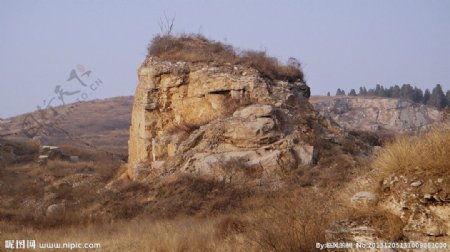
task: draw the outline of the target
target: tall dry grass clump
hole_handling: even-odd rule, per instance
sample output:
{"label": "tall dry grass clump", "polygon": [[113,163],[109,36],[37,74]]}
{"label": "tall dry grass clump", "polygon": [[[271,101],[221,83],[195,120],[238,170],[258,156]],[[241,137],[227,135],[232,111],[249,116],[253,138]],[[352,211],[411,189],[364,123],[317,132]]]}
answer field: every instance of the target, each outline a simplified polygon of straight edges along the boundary
{"label": "tall dry grass clump", "polygon": [[400,136],[392,143],[387,145],[379,154],[374,162],[375,167],[381,175],[397,174],[401,174],[419,176],[437,176],[448,173],[450,169],[450,129],[442,129],[434,128],[427,133],[422,135],[410,137],[406,136]]}
{"label": "tall dry grass clump", "polygon": [[304,189],[278,194],[273,194],[274,198],[269,197],[262,201],[264,206],[250,214],[248,230],[244,235],[260,251],[314,251],[317,242],[325,243],[325,231],[334,215],[339,215],[340,208],[334,205],[335,209],[331,209],[333,202],[324,194],[314,191],[314,189]]}
{"label": "tall dry grass clump", "polygon": [[238,64],[243,65],[257,69],[260,73],[271,79],[293,81],[300,81],[304,82],[304,76],[299,61],[294,58],[290,58],[287,64],[280,63],[277,58],[268,56],[264,51],[245,51],[239,52],[232,46],[219,42],[210,40],[199,34],[182,34],[177,36],[169,35],[158,35],[154,37],[148,47],[148,56],[155,56],[162,60],[170,61],[174,62],[179,61],[191,62],[195,63],[202,62],[213,62],[221,64]]}

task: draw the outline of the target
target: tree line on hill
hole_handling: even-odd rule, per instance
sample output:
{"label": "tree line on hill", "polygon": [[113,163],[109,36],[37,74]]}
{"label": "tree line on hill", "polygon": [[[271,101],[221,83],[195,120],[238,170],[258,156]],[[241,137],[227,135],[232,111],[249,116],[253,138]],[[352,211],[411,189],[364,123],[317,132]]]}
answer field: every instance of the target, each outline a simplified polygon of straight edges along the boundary
{"label": "tree line on hill", "polygon": [[[431,91],[428,89],[423,90],[417,87],[414,87],[409,84],[403,84],[401,87],[397,85],[386,88],[383,85],[377,84],[375,88],[371,89],[366,89],[366,87],[360,87],[358,94],[355,89],[351,89],[347,94],[343,89],[338,88],[336,92],[336,96],[370,96],[390,98],[408,99],[414,102],[436,107],[440,110],[450,105],[450,89],[445,94],[441,85],[437,84]],[[328,92],[327,96],[330,96],[330,92]]]}

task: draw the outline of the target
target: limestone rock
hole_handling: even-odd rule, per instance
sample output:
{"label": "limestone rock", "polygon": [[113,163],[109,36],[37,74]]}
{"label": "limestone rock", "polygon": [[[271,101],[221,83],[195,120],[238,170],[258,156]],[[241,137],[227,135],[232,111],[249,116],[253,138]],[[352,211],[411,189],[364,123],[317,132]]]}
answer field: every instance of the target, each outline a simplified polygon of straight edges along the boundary
{"label": "limestone rock", "polygon": [[66,209],[66,207],[64,203],[59,203],[57,204],[53,204],[48,206],[46,212],[46,216],[51,217],[60,217],[64,216]]}
{"label": "limestone rock", "polygon": [[[365,191],[357,192],[351,199],[354,209],[365,207],[369,210],[376,210],[366,214],[360,214],[341,220],[336,220],[326,232],[326,242],[378,242],[382,241],[393,242],[417,241],[424,242],[450,243],[450,237],[450,185],[448,180],[437,175],[419,178],[409,174],[392,175],[382,179],[381,192],[377,194]],[[376,181],[361,184],[366,187]],[[423,251],[411,249],[405,251]],[[357,178],[359,183],[362,178]]]}
{"label": "limestone rock", "polygon": [[308,101],[310,93],[309,88],[305,83],[298,81],[270,80],[253,68],[239,65],[221,65],[209,63],[166,62],[150,56],[138,70],[139,83],[136,91],[132,114],[129,144],[128,173],[130,178],[136,179],[176,172],[200,174],[223,179],[229,178],[231,174],[239,174],[257,179],[273,177],[280,171],[294,168],[301,164],[315,164],[319,151],[313,144],[313,139],[318,135],[317,131],[328,133],[327,127],[321,123],[316,112]]}
{"label": "limestone rock", "polygon": [[361,192],[357,192],[351,199],[352,203],[361,204],[376,204],[378,200],[378,194],[371,192],[363,191],[359,191]]}
{"label": "limestone rock", "polygon": [[318,150],[316,147],[309,145],[298,145],[294,147],[293,148],[294,152],[299,160],[301,164],[308,165],[313,165],[317,162]]}
{"label": "limestone rock", "polygon": [[422,185],[422,182],[419,180],[412,182],[410,185],[414,187],[418,187]]}
{"label": "limestone rock", "polygon": [[382,182],[389,188],[380,199],[380,206],[384,209],[400,217],[405,224],[403,231],[405,237],[412,240],[450,242],[450,208],[447,196],[450,195],[450,188],[448,180],[436,180],[430,179],[423,182],[415,179],[410,180],[405,177],[389,176]]}
{"label": "limestone rock", "polygon": [[398,132],[402,132],[421,131],[430,128],[432,124],[443,121],[443,114],[437,109],[405,100],[382,98],[346,97],[317,97],[311,101],[315,108],[321,115],[330,117],[342,127],[349,130],[358,130],[369,131],[388,130]]}
{"label": "limestone rock", "polygon": [[[378,229],[374,227],[370,220],[363,218],[358,219],[350,219],[342,220],[334,222],[331,226],[326,232],[325,238],[328,242],[332,242],[351,243],[352,247],[345,250],[346,251],[395,251],[391,249],[386,249],[372,248],[368,246],[371,244],[376,244],[387,240],[382,238],[382,235]],[[363,244],[368,247],[363,249],[356,246],[357,242],[359,244]],[[335,249],[330,251],[341,251],[337,249]]]}
{"label": "limestone rock", "polygon": [[235,112],[233,113],[233,117],[247,118],[251,117],[255,118],[262,117],[270,117],[273,115],[274,111],[273,107],[269,105],[264,105],[254,104],[256,105],[251,105]]}

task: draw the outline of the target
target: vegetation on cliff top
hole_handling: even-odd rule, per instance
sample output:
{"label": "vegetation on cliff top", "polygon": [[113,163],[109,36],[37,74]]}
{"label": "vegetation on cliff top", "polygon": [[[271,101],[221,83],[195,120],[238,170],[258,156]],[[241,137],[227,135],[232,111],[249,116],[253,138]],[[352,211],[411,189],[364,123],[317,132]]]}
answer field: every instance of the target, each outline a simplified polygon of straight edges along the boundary
{"label": "vegetation on cliff top", "polygon": [[210,40],[201,35],[182,34],[177,36],[171,35],[158,35],[153,38],[148,47],[148,53],[147,57],[155,56],[162,60],[170,61],[174,62],[179,61],[191,62],[195,63],[200,62],[215,62],[221,64],[236,64],[243,65],[255,68],[262,74],[271,79],[291,81],[299,81],[304,82],[304,75],[301,69],[301,65],[298,60],[294,58],[290,58],[286,64],[280,63],[277,58],[268,56],[265,51],[255,51],[251,50],[245,51],[239,51],[232,46],[219,42]]}

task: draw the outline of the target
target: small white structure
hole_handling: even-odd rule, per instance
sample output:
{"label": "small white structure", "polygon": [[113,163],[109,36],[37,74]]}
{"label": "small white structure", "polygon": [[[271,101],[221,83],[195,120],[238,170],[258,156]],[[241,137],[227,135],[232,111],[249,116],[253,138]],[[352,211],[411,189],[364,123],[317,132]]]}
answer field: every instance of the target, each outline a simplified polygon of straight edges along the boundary
{"label": "small white structure", "polygon": [[73,162],[78,162],[79,160],[79,156],[70,156],[70,161]]}
{"label": "small white structure", "polygon": [[41,148],[42,150],[47,151],[56,150],[60,148],[57,146],[53,146],[43,145]]}

